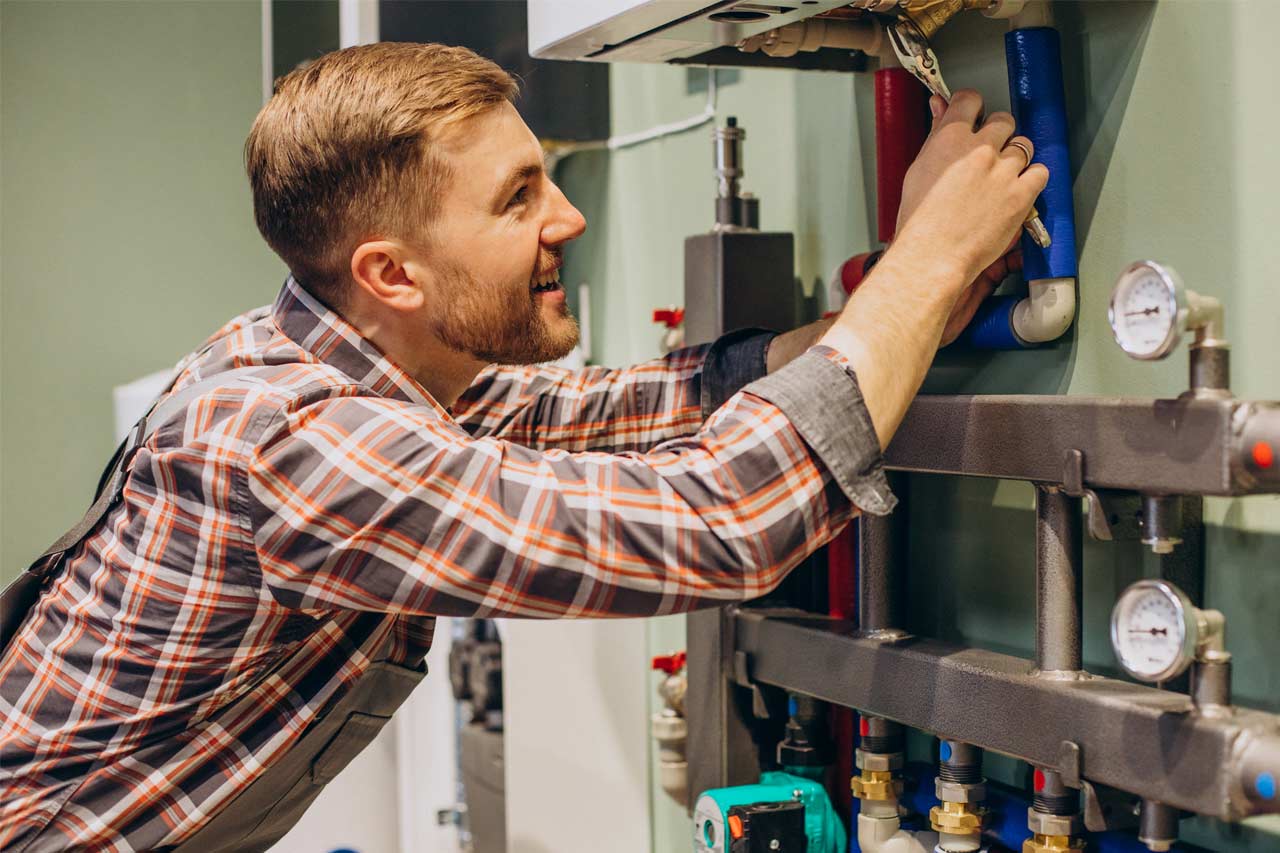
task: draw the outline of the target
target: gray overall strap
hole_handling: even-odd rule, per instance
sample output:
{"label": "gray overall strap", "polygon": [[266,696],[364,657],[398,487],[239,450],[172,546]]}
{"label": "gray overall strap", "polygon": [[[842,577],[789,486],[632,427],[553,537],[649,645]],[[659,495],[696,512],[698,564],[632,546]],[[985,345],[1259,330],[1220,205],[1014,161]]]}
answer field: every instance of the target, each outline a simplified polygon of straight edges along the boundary
{"label": "gray overall strap", "polygon": [[167,396],[161,395],[148,411],[134,426],[115,452],[100,480],[97,496],[82,519],[63,534],[0,593],[0,655],[38,599],[43,584],[57,569],[66,553],[75,547],[91,533],[122,496],[130,464],[136,452],[158,427],[166,423],[201,395],[228,383],[235,377],[259,368],[242,367],[203,379]]}

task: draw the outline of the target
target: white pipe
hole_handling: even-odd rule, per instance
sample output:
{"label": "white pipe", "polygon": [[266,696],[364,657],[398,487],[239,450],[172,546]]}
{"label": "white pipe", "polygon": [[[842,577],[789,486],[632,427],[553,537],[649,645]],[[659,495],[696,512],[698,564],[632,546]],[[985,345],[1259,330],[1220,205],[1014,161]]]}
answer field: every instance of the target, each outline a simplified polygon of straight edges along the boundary
{"label": "white pipe", "polygon": [[900,821],[896,815],[889,817],[872,817],[860,812],[857,823],[858,845],[864,853],[933,853],[938,841],[937,833],[930,831],[911,832],[900,828]]}
{"label": "white pipe", "polygon": [[1047,0],[1026,0],[1025,5],[1015,14],[1009,17],[1010,29],[1019,29],[1031,27],[1050,27],[1054,25],[1051,3]]}
{"label": "white pipe", "polygon": [[1015,305],[1012,316],[1012,323],[1015,334],[1026,343],[1037,344],[1055,340],[1063,335],[1073,322],[1076,305],[1076,278],[1052,278],[1028,282],[1029,295]]}

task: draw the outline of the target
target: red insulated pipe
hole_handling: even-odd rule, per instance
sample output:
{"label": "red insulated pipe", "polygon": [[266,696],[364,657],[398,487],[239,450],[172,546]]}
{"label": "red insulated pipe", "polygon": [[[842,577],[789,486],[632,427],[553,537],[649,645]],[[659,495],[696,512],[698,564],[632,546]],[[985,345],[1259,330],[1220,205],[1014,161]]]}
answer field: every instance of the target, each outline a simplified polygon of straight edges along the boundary
{"label": "red insulated pipe", "polygon": [[877,70],[874,74],[878,217],[878,238],[883,243],[888,243],[894,236],[905,174],[919,152],[929,132],[929,91],[904,68],[896,67]]}

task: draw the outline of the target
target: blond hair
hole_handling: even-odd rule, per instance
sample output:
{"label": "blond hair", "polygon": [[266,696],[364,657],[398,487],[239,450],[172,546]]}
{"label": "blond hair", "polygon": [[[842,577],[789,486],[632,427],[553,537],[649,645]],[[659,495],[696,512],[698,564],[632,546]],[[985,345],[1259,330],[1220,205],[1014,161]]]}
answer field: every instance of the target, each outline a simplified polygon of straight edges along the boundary
{"label": "blond hair", "polygon": [[279,79],[275,93],[257,116],[246,142],[245,157],[258,230],[299,281],[316,296],[336,308],[343,303],[352,251],[360,242],[375,237],[395,237],[420,242],[427,239],[426,227],[436,215],[449,170],[432,143],[446,127],[505,102],[514,102],[519,87],[512,77],[492,62],[467,49],[445,45],[383,42],[331,52]]}

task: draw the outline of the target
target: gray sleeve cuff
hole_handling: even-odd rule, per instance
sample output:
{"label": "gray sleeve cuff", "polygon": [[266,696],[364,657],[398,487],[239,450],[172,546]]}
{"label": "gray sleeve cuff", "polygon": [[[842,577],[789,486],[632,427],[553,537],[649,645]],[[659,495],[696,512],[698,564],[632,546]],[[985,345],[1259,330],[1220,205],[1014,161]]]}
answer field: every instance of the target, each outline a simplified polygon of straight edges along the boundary
{"label": "gray sleeve cuff", "polygon": [[722,336],[711,345],[704,358],[701,374],[701,409],[704,420],[747,384],[767,374],[767,353],[769,344],[778,333],[760,329],[741,329]]}
{"label": "gray sleeve cuff", "polygon": [[860,510],[876,515],[887,515],[898,502],[887,482],[879,442],[854,373],[811,349],[782,369],[752,383],[743,390],[775,405],[784,413],[831,474],[841,489]]}

